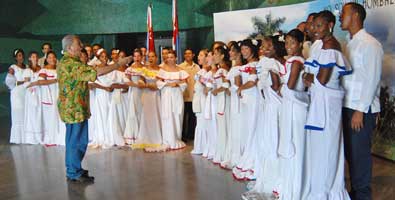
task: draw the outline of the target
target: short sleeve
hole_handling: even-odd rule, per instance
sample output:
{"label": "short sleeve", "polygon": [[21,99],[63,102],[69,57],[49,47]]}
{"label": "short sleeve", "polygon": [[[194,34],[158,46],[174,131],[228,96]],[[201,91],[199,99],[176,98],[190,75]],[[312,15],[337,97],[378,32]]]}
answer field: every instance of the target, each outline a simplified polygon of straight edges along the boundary
{"label": "short sleeve", "polygon": [[162,69],[160,69],[157,75],[157,78],[162,79],[167,79],[167,75],[166,77],[167,74],[166,71],[165,71]]}
{"label": "short sleeve", "polygon": [[80,64],[75,71],[76,74],[75,75],[76,79],[80,81],[90,81],[92,82],[96,80],[97,76],[97,72],[95,68],[88,65]]}
{"label": "short sleeve", "polygon": [[337,72],[340,76],[347,75],[352,73],[352,70],[351,66],[348,61],[341,52],[333,49],[321,49],[315,53],[308,59],[306,60],[304,64],[309,67],[316,68],[331,68],[335,67]]}
{"label": "short sleeve", "polygon": [[24,70],[23,75],[24,78],[31,78],[33,75],[33,71],[31,69],[27,68],[28,69]]}
{"label": "short sleeve", "polygon": [[182,70],[180,72],[180,79],[183,80],[187,79],[189,76],[189,75],[186,71]]}

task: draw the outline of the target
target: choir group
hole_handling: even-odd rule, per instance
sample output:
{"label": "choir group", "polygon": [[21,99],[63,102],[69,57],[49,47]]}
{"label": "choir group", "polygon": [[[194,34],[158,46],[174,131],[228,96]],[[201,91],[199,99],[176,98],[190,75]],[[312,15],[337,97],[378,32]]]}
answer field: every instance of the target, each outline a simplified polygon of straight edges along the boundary
{"label": "choir group", "polygon": [[[156,52],[146,52],[136,48],[133,53],[133,64],[122,66],[117,70],[97,77],[97,81],[89,83],[90,94],[89,145],[93,148],[108,148],[127,145],[135,149],[144,149],[151,152],[180,149],[185,147],[182,137],[182,130],[185,94],[193,90],[192,109],[196,116],[196,127],[192,154],[200,155],[225,169],[229,169],[237,180],[248,181],[248,191],[241,196],[245,199],[260,199],[264,193],[283,199],[293,199],[316,200],[320,199],[343,200],[351,199],[345,187],[344,169],[345,163],[342,123],[342,107],[351,104],[355,99],[349,98],[348,93],[357,89],[351,85],[354,65],[360,58],[355,51],[356,47],[347,46],[345,55],[333,33],[336,18],[330,11],[310,14],[306,22],[285,34],[281,32],[255,40],[232,41],[227,44],[215,42],[212,48],[200,50],[197,59],[201,69],[195,70],[191,61],[185,62],[183,67],[176,65],[176,55],[174,51],[166,49],[162,52],[163,63],[158,66]],[[11,91],[12,123],[10,143],[44,144],[49,145],[64,145],[65,126],[59,117],[57,105],[58,91],[56,67],[57,55],[44,44],[45,62],[41,63],[36,52],[29,53],[29,66],[24,66],[24,52],[20,48],[14,51],[16,63],[10,67],[6,82]],[[125,52],[112,48],[110,62],[107,51],[97,45],[86,46],[79,60],[96,68],[104,67],[126,56]],[[369,44],[382,55],[381,45],[369,35]],[[381,73],[381,65],[378,60],[377,73]],[[376,89],[371,98],[375,101]],[[192,52],[188,48],[184,54]],[[368,111],[374,108],[369,104]],[[361,34],[368,35],[363,29]]]}

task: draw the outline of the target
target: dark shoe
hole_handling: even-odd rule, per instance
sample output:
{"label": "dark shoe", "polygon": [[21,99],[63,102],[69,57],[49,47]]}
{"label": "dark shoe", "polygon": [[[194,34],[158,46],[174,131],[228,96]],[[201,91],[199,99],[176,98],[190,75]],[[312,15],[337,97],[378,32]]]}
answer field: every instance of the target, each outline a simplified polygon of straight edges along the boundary
{"label": "dark shoe", "polygon": [[82,175],[87,176],[89,176],[89,171],[84,169],[82,169]]}
{"label": "dark shoe", "polygon": [[[89,176],[89,171],[84,169],[82,169],[82,175],[85,176]],[[68,178],[67,175],[66,178]]]}
{"label": "dark shoe", "polygon": [[67,181],[74,183],[78,183],[85,184],[94,183],[94,177],[83,175],[82,175],[79,177],[74,179],[67,177]]}

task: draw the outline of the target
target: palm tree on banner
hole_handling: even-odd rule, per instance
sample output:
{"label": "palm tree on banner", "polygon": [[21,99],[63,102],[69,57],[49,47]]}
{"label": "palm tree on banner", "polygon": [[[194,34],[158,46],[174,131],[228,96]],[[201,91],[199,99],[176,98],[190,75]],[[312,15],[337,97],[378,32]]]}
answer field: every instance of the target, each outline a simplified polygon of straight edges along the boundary
{"label": "palm tree on banner", "polygon": [[264,20],[261,18],[256,16],[251,18],[255,31],[248,37],[252,38],[256,38],[258,36],[265,36],[272,35],[280,30],[280,26],[285,22],[286,18],[286,17],[279,18],[273,19],[272,14],[270,13],[266,15]]}

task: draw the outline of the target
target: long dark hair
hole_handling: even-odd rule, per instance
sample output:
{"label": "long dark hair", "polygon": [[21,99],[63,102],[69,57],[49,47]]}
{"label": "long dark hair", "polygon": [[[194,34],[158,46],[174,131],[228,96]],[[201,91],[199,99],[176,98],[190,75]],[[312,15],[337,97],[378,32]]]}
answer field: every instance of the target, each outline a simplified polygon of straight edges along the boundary
{"label": "long dark hair", "polygon": [[271,41],[274,49],[275,51],[275,56],[278,58],[282,58],[287,55],[287,53],[285,47],[285,42],[281,41],[280,42],[280,37],[284,37],[283,36],[277,35],[275,36],[266,36],[264,39],[267,41]]}
{"label": "long dark hair", "polygon": [[239,57],[239,58],[242,63],[242,64],[246,64],[241,53],[241,41],[235,42],[237,41],[232,41],[228,43],[229,51],[229,52],[232,51],[232,48],[240,54]]}
{"label": "long dark hair", "polygon": [[253,58],[258,59],[259,59],[258,51],[259,47],[258,41],[254,40],[256,41],[256,43],[255,45],[251,39],[246,39],[242,41],[241,41],[240,45],[240,49],[242,46],[246,46],[250,48],[252,53]]}
{"label": "long dark hair", "polygon": [[[30,57],[34,54],[36,54],[38,57],[39,55],[37,51],[31,51],[30,53],[29,51],[28,58],[28,65],[31,70],[33,65],[30,59]],[[38,66],[38,63],[37,64]]]}
{"label": "long dark hair", "polygon": [[47,59],[50,54],[52,54],[56,57],[54,58],[57,58],[56,53],[53,51],[49,51],[46,56],[45,58],[44,65],[48,65]]}
{"label": "long dark hair", "polygon": [[[18,53],[22,53],[23,58],[25,59],[25,54],[23,50],[24,49],[18,48],[13,51],[13,56],[16,62],[16,58],[18,54]],[[22,68],[26,68],[26,66],[23,62],[22,64]]]}
{"label": "long dark hair", "polygon": [[227,46],[220,46],[216,48],[215,51],[218,51],[221,55],[225,55],[224,56],[223,60],[225,64],[229,67],[231,67],[231,62],[229,56],[229,50]]}

